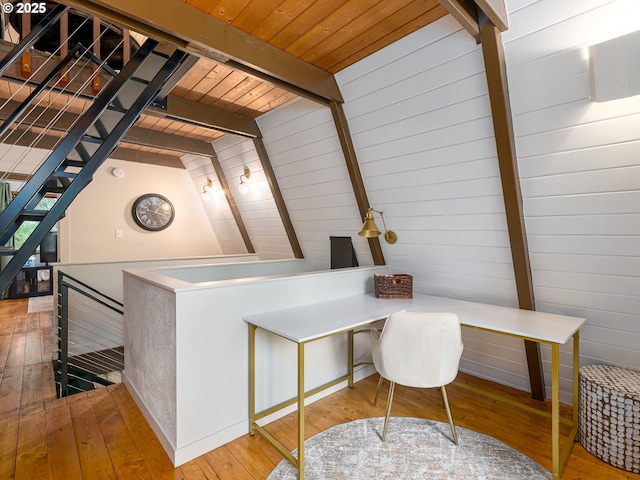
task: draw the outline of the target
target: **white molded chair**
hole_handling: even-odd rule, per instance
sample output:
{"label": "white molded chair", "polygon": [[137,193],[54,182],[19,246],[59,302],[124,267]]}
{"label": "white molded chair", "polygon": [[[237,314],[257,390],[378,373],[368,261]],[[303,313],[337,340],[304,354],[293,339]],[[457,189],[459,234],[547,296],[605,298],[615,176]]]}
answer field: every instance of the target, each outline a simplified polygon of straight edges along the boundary
{"label": "white molded chair", "polygon": [[426,388],[439,387],[451,428],[454,444],[458,444],[457,436],[450,409],[445,387],[455,379],[463,349],[460,324],[457,315],[450,313],[395,312],[389,316],[381,333],[374,329],[371,330],[373,362],[380,376],[374,403],[376,405],[379,392],[384,378],[390,381],[390,386],[382,439],[385,441],[395,387],[395,383],[411,387]]}

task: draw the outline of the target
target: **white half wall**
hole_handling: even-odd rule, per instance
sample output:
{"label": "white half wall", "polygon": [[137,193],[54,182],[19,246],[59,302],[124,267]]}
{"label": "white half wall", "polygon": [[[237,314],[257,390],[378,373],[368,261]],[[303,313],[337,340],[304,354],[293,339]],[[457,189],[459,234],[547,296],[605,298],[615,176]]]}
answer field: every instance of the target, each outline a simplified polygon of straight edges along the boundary
{"label": "white half wall", "polygon": [[[181,288],[169,287],[177,280],[167,277],[164,285],[159,282],[159,273],[142,270],[125,272],[125,349],[127,356],[124,381],[174,464],[179,465],[247,433],[249,429],[248,418],[248,327],[242,316],[251,314],[314,303],[373,291],[373,274],[387,272],[385,267],[362,267],[327,271],[242,279]],[[293,397],[296,391],[297,349],[293,343],[260,331],[256,338],[256,353],[258,360],[257,411]],[[344,333],[313,342],[305,349],[306,390],[322,385],[347,373],[347,337]],[[360,378],[374,372],[371,366],[362,366],[358,369]],[[356,357],[366,354],[369,344],[362,344],[356,352]],[[318,395],[323,396],[345,386],[340,384]],[[274,419],[290,412],[294,407],[277,413]]]}

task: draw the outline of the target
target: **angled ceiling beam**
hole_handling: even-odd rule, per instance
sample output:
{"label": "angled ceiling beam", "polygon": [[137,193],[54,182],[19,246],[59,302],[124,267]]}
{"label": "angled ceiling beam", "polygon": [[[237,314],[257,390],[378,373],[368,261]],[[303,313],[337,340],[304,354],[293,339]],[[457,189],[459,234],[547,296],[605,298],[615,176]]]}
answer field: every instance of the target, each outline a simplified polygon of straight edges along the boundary
{"label": "angled ceiling beam", "polygon": [[213,167],[224,193],[233,217],[235,221],[248,253],[255,253],[255,249],[252,244],[251,240],[245,225],[238,207],[231,192],[224,172],[220,164],[216,152],[210,144],[210,151],[209,156]]}
{"label": "angled ceiling beam", "polygon": [[478,7],[488,18],[500,32],[504,32],[509,28],[507,11],[506,9],[505,0],[475,0]]}
{"label": "angled ceiling beam", "polygon": [[[523,207],[517,161],[511,109],[510,105],[504,49],[500,32],[483,12],[479,12],[481,31],[481,38],[493,123],[503,194],[519,307],[522,309],[535,310],[534,295]],[[539,342],[525,341],[525,348],[527,359],[532,397],[541,401],[546,398]]]}
{"label": "angled ceiling beam", "polygon": [[[366,190],[357,159],[355,150],[345,114],[341,104],[337,102],[332,102],[330,106],[338,136],[339,138],[354,193],[361,218],[364,219],[370,206],[367,195]],[[380,242],[378,237],[368,238],[369,247],[375,265],[386,265]]]}
{"label": "angled ceiling beam", "polygon": [[155,107],[148,108],[145,113],[152,114],[170,119],[175,119],[197,124],[223,132],[230,133],[252,138],[262,136],[254,118],[227,111],[211,106],[205,105],[178,97],[170,94],[167,99],[167,104],[166,109]]}
{"label": "angled ceiling beam", "polygon": [[508,21],[505,2],[504,0],[439,0],[439,2],[460,24],[465,30],[475,38],[477,42],[480,42],[480,28],[478,16],[478,12],[483,12],[493,25],[497,27],[500,32],[504,31],[508,29]]}
{"label": "angled ceiling beam", "polygon": [[157,0],[62,0],[63,3],[75,9],[88,13],[156,39],[168,43],[189,53],[216,61],[234,68],[241,68],[263,78],[281,82],[280,86],[290,85],[296,93],[314,100],[323,99],[333,101],[343,101],[340,91],[333,75],[298,58],[223,22],[195,8],[180,0],[163,0],[160,8]]}
{"label": "angled ceiling beam", "polygon": [[303,259],[304,256],[286,206],[284,199],[282,195],[265,146],[261,138],[255,137],[253,142],[257,152],[275,203],[281,219],[295,258]]}
{"label": "angled ceiling beam", "polygon": [[471,0],[439,0],[440,4],[452,15],[465,30],[479,42],[480,36],[480,30],[478,22],[476,4]]}

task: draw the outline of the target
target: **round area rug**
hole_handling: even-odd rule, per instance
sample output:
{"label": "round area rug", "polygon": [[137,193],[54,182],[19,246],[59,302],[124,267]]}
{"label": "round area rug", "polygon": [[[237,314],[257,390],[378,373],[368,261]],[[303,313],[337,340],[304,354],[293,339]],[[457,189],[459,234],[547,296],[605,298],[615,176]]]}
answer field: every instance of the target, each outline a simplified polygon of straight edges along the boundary
{"label": "round area rug", "polygon": [[[305,441],[305,479],[310,480],[419,479],[547,480],[552,477],[550,473],[525,455],[490,437],[461,427],[456,427],[459,443],[457,447],[452,442],[449,424],[416,418],[404,417],[391,417],[385,443],[381,441],[384,417],[357,420],[335,426]],[[268,480],[293,480],[297,478],[297,471],[288,461],[284,460],[275,467]]]}

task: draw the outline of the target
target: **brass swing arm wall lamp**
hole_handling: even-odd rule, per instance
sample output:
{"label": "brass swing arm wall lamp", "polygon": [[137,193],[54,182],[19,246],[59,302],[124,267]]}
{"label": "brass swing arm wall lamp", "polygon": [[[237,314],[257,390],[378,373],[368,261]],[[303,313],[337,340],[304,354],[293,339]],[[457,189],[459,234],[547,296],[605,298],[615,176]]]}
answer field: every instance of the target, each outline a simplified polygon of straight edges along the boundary
{"label": "brass swing arm wall lamp", "polygon": [[382,219],[385,233],[384,232],[384,237],[387,243],[392,244],[396,243],[397,239],[396,233],[387,229],[387,228],[383,212],[369,208],[366,215],[363,225],[358,235],[368,238],[378,237],[382,233],[374,222],[373,212],[379,213]]}

